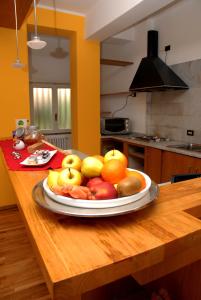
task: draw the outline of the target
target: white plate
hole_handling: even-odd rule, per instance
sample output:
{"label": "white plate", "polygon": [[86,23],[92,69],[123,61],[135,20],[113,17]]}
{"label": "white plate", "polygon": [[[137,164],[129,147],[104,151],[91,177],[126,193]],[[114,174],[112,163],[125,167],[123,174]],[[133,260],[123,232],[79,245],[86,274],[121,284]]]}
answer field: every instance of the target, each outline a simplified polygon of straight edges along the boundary
{"label": "white plate", "polygon": [[58,203],[51,199],[44,191],[42,182],[39,182],[34,188],[32,193],[34,201],[39,205],[44,208],[55,213],[75,217],[95,218],[104,217],[109,217],[121,215],[137,211],[142,209],[153,202],[158,196],[159,192],[158,185],[152,181],[151,186],[148,192],[145,196],[138,200],[134,202],[116,207],[104,208],[82,208],[65,205]]}
{"label": "white plate", "polygon": [[[148,192],[150,188],[151,184],[151,180],[149,176],[144,173],[137,170],[134,170],[145,176],[146,186],[143,190],[136,194],[131,196],[112,199],[104,200],[90,200],[76,199],[68,197],[57,195],[50,190],[47,184],[47,177],[43,182],[43,187],[48,196],[52,199],[59,203],[66,205],[75,207],[88,208],[106,208],[119,206],[127,204],[138,200],[145,196]],[[131,170],[133,169],[128,169]]]}
{"label": "white plate", "polygon": [[27,157],[24,161],[20,162],[21,165],[34,167],[34,166],[38,167],[36,166],[41,166],[49,162],[54,155],[56,154],[57,150],[53,150],[48,152],[50,153],[49,155],[46,159],[42,159],[42,162],[40,163],[34,164],[30,164],[29,161],[29,157]]}

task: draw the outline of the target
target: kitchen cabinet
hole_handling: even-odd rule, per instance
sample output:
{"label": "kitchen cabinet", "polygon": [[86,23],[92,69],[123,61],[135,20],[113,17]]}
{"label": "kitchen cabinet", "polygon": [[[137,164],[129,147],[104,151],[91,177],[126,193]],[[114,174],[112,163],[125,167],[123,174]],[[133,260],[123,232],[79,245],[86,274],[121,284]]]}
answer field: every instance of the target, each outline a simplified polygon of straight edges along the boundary
{"label": "kitchen cabinet", "polygon": [[160,183],[161,181],[161,173],[162,155],[162,151],[159,149],[151,147],[146,147],[145,150],[145,155],[144,168],[144,172],[149,175],[151,179],[157,183]]}
{"label": "kitchen cabinet", "polygon": [[197,173],[201,173],[201,159],[192,157],[190,156],[179,154],[172,152],[167,151],[163,151],[162,156],[162,165],[161,178],[161,182],[171,181],[170,180],[172,176],[173,175],[180,174]]}
{"label": "kitchen cabinet", "polygon": [[137,144],[126,142],[125,141],[123,151],[126,156],[127,156],[128,160],[128,167],[130,168],[137,169],[141,171],[145,171],[144,170],[145,147]]}
{"label": "kitchen cabinet", "polygon": [[142,145],[125,142],[123,150],[128,159],[128,165],[130,168],[134,168],[144,172],[148,174],[152,180],[156,182],[156,183],[160,183],[161,175],[162,150],[151,147],[147,147]]}
{"label": "kitchen cabinet", "polygon": [[186,155],[159,149],[150,146],[142,145],[133,141],[128,141],[130,140],[122,138],[116,139],[111,137],[102,139],[102,156],[108,151],[112,149],[117,149],[123,152],[127,156],[128,160],[128,167],[137,169],[146,173],[150,176],[151,179],[157,183],[161,183],[170,181],[172,176],[178,174],[201,173],[201,158],[197,158],[190,156]]}

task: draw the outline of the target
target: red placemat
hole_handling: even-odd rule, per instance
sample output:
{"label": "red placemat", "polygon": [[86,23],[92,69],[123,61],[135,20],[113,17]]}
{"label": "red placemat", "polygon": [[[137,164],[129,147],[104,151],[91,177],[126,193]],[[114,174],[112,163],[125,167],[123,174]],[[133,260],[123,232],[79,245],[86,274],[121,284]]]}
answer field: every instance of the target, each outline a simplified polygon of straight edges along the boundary
{"label": "red placemat", "polygon": [[[10,170],[21,171],[35,171],[51,169],[57,169],[61,167],[61,163],[65,155],[58,151],[57,152],[51,159],[49,162],[42,166],[26,166],[20,165],[20,161],[21,162],[29,156],[30,156],[30,153],[28,153],[26,148],[22,150],[17,150],[13,149],[13,142],[11,139],[7,140],[0,141],[0,146],[2,149],[4,156],[6,162],[8,167]],[[14,159],[11,153],[14,151],[18,152],[22,155],[20,159]],[[44,144],[43,149],[50,150],[56,150],[48,145],[45,145]]]}

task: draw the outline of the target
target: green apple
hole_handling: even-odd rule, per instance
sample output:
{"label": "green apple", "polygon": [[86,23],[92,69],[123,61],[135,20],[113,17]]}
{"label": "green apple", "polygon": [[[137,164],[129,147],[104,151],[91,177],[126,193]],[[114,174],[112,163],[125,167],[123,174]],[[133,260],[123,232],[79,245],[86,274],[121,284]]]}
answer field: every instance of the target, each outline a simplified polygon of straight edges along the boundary
{"label": "green apple", "polygon": [[101,175],[101,172],[103,167],[103,163],[98,159],[94,157],[90,156],[88,157],[87,157],[82,161],[81,172],[84,176],[89,178],[93,177],[97,177]]}
{"label": "green apple", "polygon": [[110,160],[112,159],[116,159],[119,160],[124,163],[125,167],[127,167],[128,163],[126,156],[120,151],[116,149],[114,149],[109,151],[105,154],[104,159],[104,163],[105,163]]}
{"label": "green apple", "polygon": [[80,185],[82,181],[82,177],[81,173],[77,170],[72,168],[67,168],[69,169],[64,169],[61,171],[60,171],[57,182],[59,186],[64,186],[68,184],[75,185]]}
{"label": "green apple", "polygon": [[78,158],[80,157],[74,154],[70,154],[65,157],[64,158],[62,161],[62,168],[73,168],[79,171],[80,171],[82,162],[80,158]]}
{"label": "green apple", "polygon": [[58,184],[57,180],[58,182],[59,173],[58,171],[54,171],[50,170],[47,178],[47,183],[49,188],[52,189],[58,185]]}

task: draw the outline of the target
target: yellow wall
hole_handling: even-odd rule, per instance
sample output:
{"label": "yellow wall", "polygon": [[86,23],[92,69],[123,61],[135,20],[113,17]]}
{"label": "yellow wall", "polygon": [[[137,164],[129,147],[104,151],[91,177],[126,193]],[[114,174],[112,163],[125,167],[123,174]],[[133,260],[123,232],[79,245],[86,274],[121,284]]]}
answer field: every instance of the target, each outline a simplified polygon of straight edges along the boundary
{"label": "yellow wall", "polygon": [[29,118],[29,85],[28,78],[27,55],[27,50],[24,46],[26,43],[26,38],[27,34],[25,25],[21,29],[19,34],[20,54],[21,61],[26,64],[26,68],[22,70],[23,69],[14,69],[11,64],[14,63],[16,58],[16,49],[15,34],[15,30],[2,28],[0,26],[0,101],[1,105],[0,114],[0,120],[1,124],[0,129],[0,137],[4,137],[11,136],[11,132],[15,127],[15,118]]}
{"label": "yellow wall", "polygon": [[[85,17],[71,15],[58,12],[56,16],[54,11],[42,9],[37,9],[39,32],[55,34],[55,19],[59,34],[69,37],[71,40],[71,51],[70,55],[71,61],[71,77],[72,99],[72,130],[73,148],[89,154],[98,154],[100,150],[100,63],[99,42],[93,41],[85,40],[84,35]],[[15,118],[29,118],[29,93],[28,70],[28,52],[26,43],[27,37],[27,27],[29,31],[33,25],[33,15],[31,15],[21,28],[19,34],[20,57],[22,62],[26,64],[26,68],[22,70],[12,68],[11,64],[15,61],[16,56],[15,37],[15,31],[10,29],[0,28],[0,69],[1,103],[0,118],[1,122],[0,131],[0,137],[10,136],[12,131],[15,127]],[[12,202],[11,197],[11,192],[9,188],[8,179],[3,175],[5,170],[0,160],[0,185],[1,191],[0,206]]]}
{"label": "yellow wall", "polygon": [[[23,25],[19,33],[20,55],[21,61],[26,64],[25,69],[14,69],[11,64],[15,62],[16,56],[16,51],[15,30],[3,28],[0,27],[0,101],[1,105],[0,114],[0,137],[10,137],[12,131],[15,127],[15,120],[18,118],[29,118],[29,89],[27,59],[27,50],[25,46],[27,34],[27,26]],[[15,203],[16,196],[15,195],[10,182],[1,155],[0,158],[0,188],[1,192],[0,201],[0,206],[7,205]]]}

